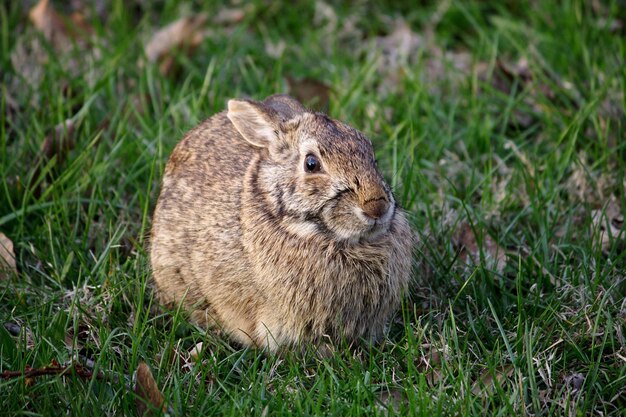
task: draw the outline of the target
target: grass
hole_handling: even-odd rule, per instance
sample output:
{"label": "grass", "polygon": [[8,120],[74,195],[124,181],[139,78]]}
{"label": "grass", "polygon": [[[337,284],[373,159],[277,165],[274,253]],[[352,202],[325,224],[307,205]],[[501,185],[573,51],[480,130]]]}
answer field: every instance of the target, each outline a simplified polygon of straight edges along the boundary
{"label": "grass", "polygon": [[[102,377],[88,379],[71,370],[64,376],[0,379],[0,409],[3,415],[135,415],[132,374],[142,360],[148,364],[173,415],[626,415],[626,254],[623,230],[601,239],[603,229],[620,228],[626,206],[626,120],[624,114],[626,83],[626,5],[622,0],[541,2],[423,2],[419,5],[352,2],[327,8],[305,1],[296,8],[277,2],[254,2],[238,25],[208,24],[211,31],[191,54],[176,53],[177,72],[165,75],[143,58],[143,44],[156,30],[184,14],[204,10],[212,17],[225,7],[214,1],[198,6],[167,0],[154,3],[112,0],[101,10],[82,11],[93,28],[92,45],[66,43],[64,53],[31,27],[26,4],[11,2],[0,4],[0,108],[0,231],[13,240],[19,273],[0,282],[0,372],[68,363],[73,358]],[[159,309],[153,296],[145,244],[167,154],[188,128],[225,107],[228,98],[246,96],[258,98],[287,90],[286,77],[318,79],[332,88],[328,113],[366,132],[374,142],[379,161],[421,240],[412,289],[383,343],[354,349],[340,345],[330,358],[287,353],[277,356],[231,346],[217,334],[208,334],[188,323],[182,312]],[[403,54],[379,41],[397,28],[400,15],[421,39]],[[58,133],[75,141],[46,155],[41,147],[46,135],[67,118],[73,121],[73,131]],[[205,348],[198,360],[190,359],[189,351],[201,341]],[[284,52],[273,59],[266,49],[284,42]],[[45,64],[37,58],[37,49],[49,52]],[[59,14],[70,12],[58,1]]]}

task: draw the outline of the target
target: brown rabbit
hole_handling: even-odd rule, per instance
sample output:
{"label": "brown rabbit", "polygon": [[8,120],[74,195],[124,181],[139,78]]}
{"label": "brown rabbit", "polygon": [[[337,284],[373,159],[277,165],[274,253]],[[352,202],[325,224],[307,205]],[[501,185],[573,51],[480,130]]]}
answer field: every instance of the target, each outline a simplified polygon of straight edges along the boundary
{"label": "brown rabbit", "polygon": [[228,111],[213,116],[189,132],[175,148],[167,164],[153,222],[151,242],[152,271],[162,300],[167,303],[182,303],[195,320],[206,326],[219,325],[240,343],[273,349],[280,346],[364,338],[372,341],[380,337],[391,314],[398,308],[411,274],[413,237],[407,220],[377,168],[371,143],[362,133],[323,114],[310,112],[288,95],[274,95],[261,102],[246,100],[229,100]]}

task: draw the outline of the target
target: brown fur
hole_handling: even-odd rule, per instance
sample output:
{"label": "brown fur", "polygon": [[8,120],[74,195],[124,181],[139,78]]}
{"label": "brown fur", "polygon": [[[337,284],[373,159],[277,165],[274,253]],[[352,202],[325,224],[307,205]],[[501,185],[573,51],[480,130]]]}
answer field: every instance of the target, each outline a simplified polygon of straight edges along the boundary
{"label": "brown fur", "polygon": [[[278,94],[261,102],[230,100],[229,111],[217,114],[190,131],[175,148],[166,167],[162,188],[154,215],[151,243],[151,264],[161,299],[168,303],[183,303],[196,321],[208,326],[220,325],[239,343],[274,348],[304,342],[319,343],[326,339],[376,339],[380,337],[391,314],[397,309],[410,277],[412,260],[412,236],[407,219],[398,207],[388,186],[377,169],[370,141],[358,131],[325,115],[307,112],[296,100]],[[321,163],[321,172],[305,172],[304,163],[307,154],[315,154]]]}

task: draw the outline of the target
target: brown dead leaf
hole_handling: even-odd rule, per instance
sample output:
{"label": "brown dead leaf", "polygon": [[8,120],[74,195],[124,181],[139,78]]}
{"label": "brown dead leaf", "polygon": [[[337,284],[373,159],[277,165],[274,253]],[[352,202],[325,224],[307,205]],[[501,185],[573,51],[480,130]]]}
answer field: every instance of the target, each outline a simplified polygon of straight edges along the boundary
{"label": "brown dead leaf", "polygon": [[579,201],[587,202],[592,200],[595,189],[589,185],[587,167],[583,162],[577,162],[580,161],[586,161],[586,155],[579,155],[578,161],[573,162],[571,165],[571,174],[565,182],[565,186],[570,196],[574,197]]}
{"label": "brown dead leaf", "polygon": [[378,71],[382,74],[383,80],[379,88],[379,93],[386,94],[397,90],[400,83],[404,77],[406,68],[413,64],[420,51],[426,47],[426,42],[422,36],[412,31],[409,25],[402,19],[398,19],[392,23],[394,29],[387,35],[376,38],[374,44],[373,52],[379,54],[380,58],[377,62]]}
{"label": "brown dead leaf", "polygon": [[224,8],[220,9],[218,13],[214,16],[212,20],[214,24],[221,25],[233,25],[241,22],[245,19],[246,15],[250,13],[254,7],[254,5],[249,3],[245,7],[239,8]]}
{"label": "brown dead leaf", "polygon": [[365,53],[378,55],[377,68],[382,77],[382,81],[379,87],[379,93],[383,95],[399,91],[401,84],[407,73],[413,73],[416,66],[422,66],[423,70],[419,76],[424,84],[433,93],[439,92],[442,87],[457,87],[472,74],[473,66],[473,57],[469,52],[464,50],[448,51],[437,46],[434,40],[434,33],[435,27],[449,5],[450,1],[442,1],[439,8],[432,17],[432,22],[426,26],[423,32],[417,33],[402,19],[396,19],[390,23],[392,29],[388,35],[377,37],[374,41],[373,47],[368,45],[369,50]]}
{"label": "brown dead leaf", "polygon": [[329,31],[336,31],[338,22],[338,18],[336,13],[333,7],[323,1],[319,0],[315,2],[315,11],[314,13],[313,24],[318,27],[323,26],[327,26]]}
{"label": "brown dead leaf", "polygon": [[593,210],[591,214],[592,218],[591,229],[592,239],[595,245],[599,245],[605,253],[610,249],[611,243],[617,239],[624,240],[626,231],[624,227],[624,212],[620,206],[616,197],[612,196],[606,205],[604,209]]}
{"label": "brown dead leaf", "polygon": [[[521,57],[514,63],[501,59],[497,59],[496,64],[499,71],[496,73],[500,77],[496,77],[500,84],[496,83],[496,86],[502,91],[508,94],[510,91],[511,83],[517,79],[523,86],[532,81],[533,77],[529,65],[528,61],[525,57]],[[505,80],[509,82],[504,85]]]}
{"label": "brown dead leaf", "polygon": [[[11,62],[14,68],[35,90],[32,106],[41,105],[37,101],[38,96],[36,88],[42,82],[45,66],[51,59],[55,59],[58,63],[70,77],[79,76],[87,67],[92,68],[93,59],[100,55],[100,49],[89,42],[93,33],[93,29],[87,22],[83,14],[76,12],[70,15],[63,15],[55,10],[50,0],[40,0],[29,12],[29,18],[32,24],[32,28],[28,28],[24,36],[20,36],[11,52]],[[22,88],[21,84],[9,85],[9,91]],[[49,43],[55,53],[55,57],[50,57],[50,49],[44,44]],[[34,36],[34,32],[39,32],[43,36]],[[66,80],[60,79],[57,83],[61,84]],[[75,52],[72,57],[71,52]]]}
{"label": "brown dead leaf", "polygon": [[469,223],[464,220],[459,226],[452,239],[455,245],[460,251],[459,259],[466,263],[472,263],[477,265],[484,261],[486,267],[492,268],[497,272],[502,272],[506,264],[506,250],[498,245],[496,241],[487,233],[481,233],[482,237],[477,237]]}
{"label": "brown dead leaf", "polygon": [[165,411],[164,399],[148,366],[145,362],[140,362],[137,369],[136,376],[135,389],[134,391],[137,396],[135,400],[138,415],[143,416],[151,416],[160,414],[157,410],[161,410]]}
{"label": "brown dead leaf", "polygon": [[361,23],[364,16],[359,12],[353,13],[339,17],[336,11],[337,6],[336,2],[329,4],[320,0],[316,0],[314,13],[312,22],[315,27],[320,29],[322,40],[318,43],[322,50],[328,54],[332,54],[335,43],[339,43],[349,48],[353,46],[361,45],[365,36]]}
{"label": "brown dead leaf", "polygon": [[13,248],[13,243],[7,236],[0,232],[0,279],[7,279],[14,275],[17,275],[17,269],[14,251]]}
{"label": "brown dead leaf", "polygon": [[[212,32],[207,26],[210,16],[206,13],[198,13],[193,15],[180,18],[155,32],[144,47],[146,57],[149,63],[158,63],[160,72],[164,75],[172,75],[175,71],[175,55],[181,52],[190,57],[196,49]],[[211,20],[213,24],[224,26],[234,25],[241,22],[254,9],[254,5],[249,5],[237,8],[222,8]]]}
{"label": "brown dead leaf", "polygon": [[619,185],[616,180],[614,173],[609,170],[593,170],[589,167],[593,165],[592,159],[588,157],[585,151],[580,151],[575,159],[571,164],[569,177],[565,181],[565,188],[571,200],[575,202],[578,201],[591,204],[596,204],[607,200],[610,196],[613,189]]}
{"label": "brown dead leaf", "polygon": [[305,78],[298,80],[288,75],[286,77],[290,94],[299,101],[316,110],[324,111],[327,110],[330,98],[331,88],[321,81],[311,78]]}
{"label": "brown dead leaf", "polygon": [[185,16],[164,27],[157,31],[145,45],[145,54],[149,62],[154,63],[158,62],[160,72],[164,75],[168,75],[173,72],[175,61],[175,54],[182,51],[188,55],[191,55],[197,47],[206,37],[208,33],[206,26],[209,16],[205,13],[200,13],[192,16]]}
{"label": "brown dead leaf", "polygon": [[593,12],[594,16],[599,16],[595,22],[596,27],[601,30],[606,30],[612,33],[615,32],[619,32],[623,30],[625,25],[623,12],[619,14],[622,15],[617,18],[613,17],[610,8],[610,4],[599,0],[594,0],[589,3]]}
{"label": "brown dead leaf", "polygon": [[510,379],[514,371],[513,365],[509,364],[509,365],[495,369],[495,373],[493,373],[488,369],[484,370],[478,380],[475,381],[472,385],[472,392],[473,394],[487,397],[492,393],[495,388],[495,384],[501,385],[505,380]]}
{"label": "brown dead leaf", "polygon": [[287,43],[281,39],[275,42],[270,40],[266,40],[265,45],[265,51],[268,56],[275,59],[282,57],[287,47]]}
{"label": "brown dead leaf", "polygon": [[71,46],[72,41],[77,41],[84,40],[94,31],[86,21],[83,15],[76,12],[68,17],[63,16],[56,11],[49,0],[40,0],[29,12],[29,18],[33,24],[55,48],[65,49]]}
{"label": "brown dead leaf", "polygon": [[409,25],[404,20],[400,19],[393,23],[393,30],[389,35],[377,38],[376,42],[381,49],[386,65],[395,67],[407,62],[411,56],[417,52],[421,48],[425,46],[425,41],[422,36],[412,31]]}
{"label": "brown dead leaf", "polygon": [[190,358],[196,361],[200,359],[203,351],[203,342],[198,342],[189,352],[189,354]]}

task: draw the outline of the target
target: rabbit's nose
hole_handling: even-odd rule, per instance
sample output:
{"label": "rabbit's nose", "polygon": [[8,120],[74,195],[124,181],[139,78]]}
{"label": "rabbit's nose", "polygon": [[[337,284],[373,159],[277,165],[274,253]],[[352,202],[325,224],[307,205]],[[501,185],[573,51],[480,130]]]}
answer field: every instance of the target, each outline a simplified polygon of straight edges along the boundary
{"label": "rabbit's nose", "polygon": [[367,200],[363,205],[362,209],[365,215],[373,219],[378,219],[384,215],[388,211],[389,207],[389,203],[385,197],[381,197],[373,199]]}

